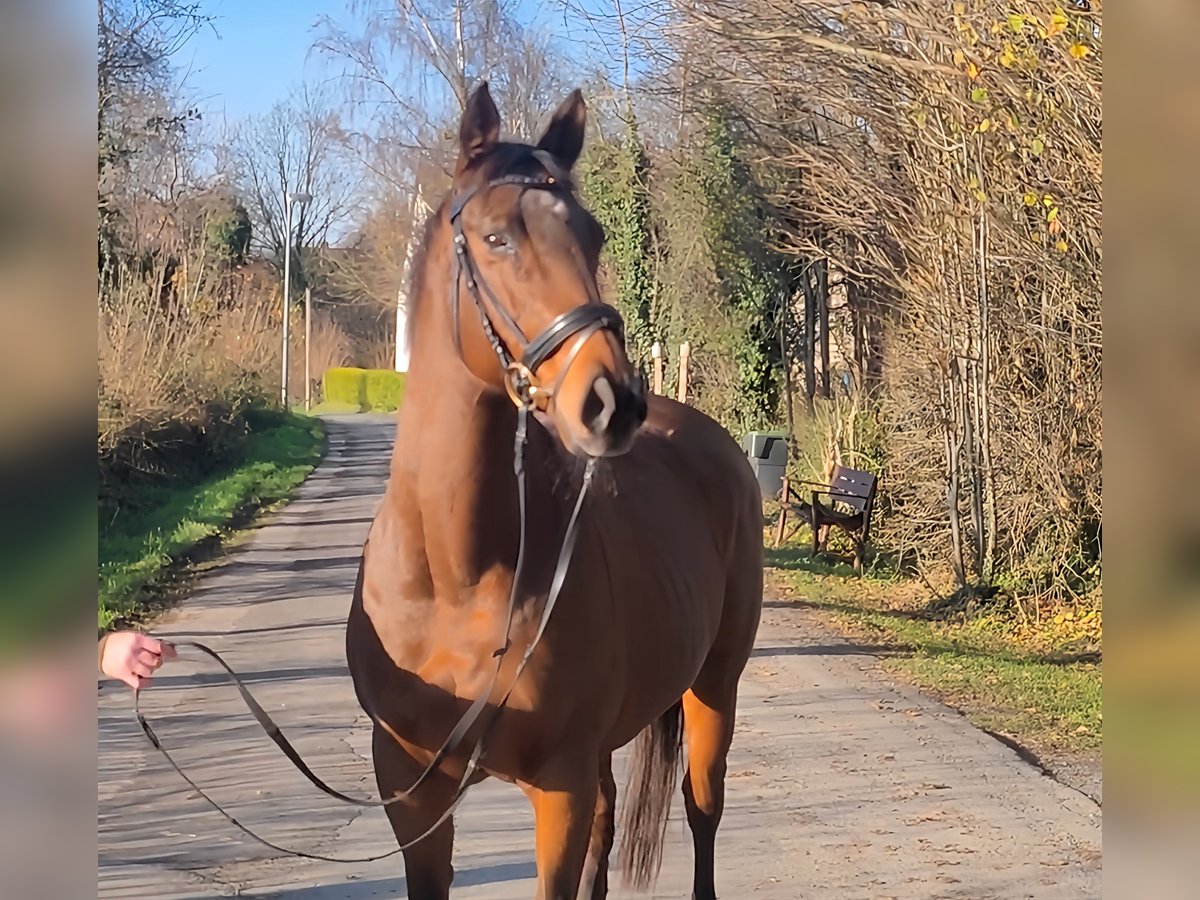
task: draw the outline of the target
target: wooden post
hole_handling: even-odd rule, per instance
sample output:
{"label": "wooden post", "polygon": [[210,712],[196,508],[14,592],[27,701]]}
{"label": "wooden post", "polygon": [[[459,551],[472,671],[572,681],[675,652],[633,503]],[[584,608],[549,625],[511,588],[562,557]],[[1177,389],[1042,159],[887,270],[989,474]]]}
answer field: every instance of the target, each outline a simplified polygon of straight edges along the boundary
{"label": "wooden post", "polygon": [[817,290],[813,282],[811,263],[805,267],[802,277],[802,286],[805,300],[804,309],[804,330],[803,357],[805,373],[805,389],[806,409],[810,416],[814,413],[814,399],[816,392],[816,356],[818,320],[817,313]]}
{"label": "wooden post", "polygon": [[305,362],[304,366],[305,376],[305,390],[304,394],[306,411],[311,409],[311,346],[312,324],[312,307],[311,288],[306,287],[305,292]]}
{"label": "wooden post", "polygon": [[774,544],[775,548],[779,548],[783,543],[786,525],[788,506],[790,498],[790,487],[788,477],[784,475],[781,496],[781,507],[777,525]]}
{"label": "wooden post", "polygon": [[827,258],[819,261],[817,265],[817,284],[816,295],[817,301],[821,383],[821,395],[827,399],[831,397],[830,372],[829,298],[828,277],[828,268],[829,262]]}
{"label": "wooden post", "polygon": [[684,342],[680,347],[678,391],[677,398],[679,403],[686,403],[687,398],[688,366],[690,354],[690,342]]}
{"label": "wooden post", "polygon": [[651,350],[653,361],[653,393],[657,395],[661,395],[663,386],[663,364],[661,344],[656,341],[653,345]]}

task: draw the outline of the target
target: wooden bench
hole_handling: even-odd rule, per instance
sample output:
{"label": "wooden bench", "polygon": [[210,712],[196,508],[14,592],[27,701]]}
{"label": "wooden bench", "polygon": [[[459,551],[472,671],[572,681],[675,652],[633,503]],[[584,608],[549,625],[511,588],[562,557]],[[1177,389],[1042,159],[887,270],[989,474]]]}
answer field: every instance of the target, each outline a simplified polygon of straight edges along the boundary
{"label": "wooden bench", "polygon": [[812,529],[812,551],[814,556],[820,553],[827,539],[829,527],[837,527],[851,539],[854,545],[854,569],[861,571],[870,531],[871,519],[877,487],[877,479],[874,474],[838,465],[835,467],[830,485],[807,482],[798,482],[812,488],[808,501],[792,498],[789,481],[785,479],[779,498],[781,509],[776,536],[776,547],[784,541],[788,512],[795,515],[797,520],[791,533],[802,524],[809,524]]}

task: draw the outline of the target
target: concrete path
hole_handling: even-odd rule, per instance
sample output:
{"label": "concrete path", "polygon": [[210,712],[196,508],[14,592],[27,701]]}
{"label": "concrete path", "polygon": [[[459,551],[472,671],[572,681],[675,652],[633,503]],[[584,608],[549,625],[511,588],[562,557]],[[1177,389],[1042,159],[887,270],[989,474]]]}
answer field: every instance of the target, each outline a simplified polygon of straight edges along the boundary
{"label": "concrete path", "polygon": [[[806,614],[784,602],[768,601],[754,658],[746,673],[728,783],[728,807],[718,842],[718,887],[724,899],[881,898],[1099,898],[1101,893],[1101,810],[1091,799],[1046,777],[957,714],[881,675],[868,650],[829,636]],[[331,418],[329,455],[290,505],[199,582],[193,597],[161,623],[156,633],[207,642],[250,678],[252,689],[316,772],[346,793],[372,793],[367,722],[355,703],[343,656],[343,626],[362,542],[384,486],[394,427],[388,418]],[[99,688],[98,895],[108,898],[280,897],[327,900],[406,896],[401,857],[365,865],[339,865],[286,858],[247,841],[194,795],[145,743],[131,716],[128,690],[108,681]],[[162,671],[142,703],[161,737],[193,777],[246,824],[284,846],[341,856],[368,856],[395,847],[383,812],[343,807],[311,788],[264,736],[211,664],[187,658]],[[534,896],[532,818],[523,795],[514,787],[487,782],[472,791],[457,818],[456,898],[488,900]],[[691,852],[680,801],[675,803],[663,872],[652,897],[690,897]],[[613,897],[638,896],[617,888]]]}

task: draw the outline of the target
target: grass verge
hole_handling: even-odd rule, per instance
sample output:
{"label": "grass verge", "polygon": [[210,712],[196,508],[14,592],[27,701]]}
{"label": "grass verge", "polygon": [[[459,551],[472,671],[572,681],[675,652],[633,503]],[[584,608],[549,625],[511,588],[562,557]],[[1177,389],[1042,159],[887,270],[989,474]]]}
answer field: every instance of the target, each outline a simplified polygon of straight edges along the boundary
{"label": "grass verge", "polygon": [[927,601],[928,592],[919,584],[879,569],[857,578],[849,566],[810,556],[808,551],[791,546],[767,551],[768,580],[783,597],[820,611],[839,630],[885,649],[880,664],[965,714],[976,725],[1011,740],[1044,758],[1094,758],[1102,743],[1100,611],[1069,611],[1031,627],[1001,600],[963,606]]}
{"label": "grass verge", "polygon": [[262,509],[287,497],[311,472],[321,457],[325,430],[319,419],[275,412],[256,412],[249,432],[230,460],[204,476],[186,475],[141,484],[124,501],[110,522],[101,522],[98,544],[99,627],[104,628],[137,618],[144,612],[153,592],[179,563],[203,544],[222,539]]}

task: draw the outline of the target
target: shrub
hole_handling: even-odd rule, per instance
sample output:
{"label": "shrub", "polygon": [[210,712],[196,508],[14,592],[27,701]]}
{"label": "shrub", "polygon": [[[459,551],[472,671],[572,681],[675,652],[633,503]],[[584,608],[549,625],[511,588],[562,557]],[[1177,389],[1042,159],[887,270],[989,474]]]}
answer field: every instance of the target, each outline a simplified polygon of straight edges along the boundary
{"label": "shrub", "polygon": [[98,296],[97,417],[97,451],[103,457],[147,450],[153,435],[171,436],[183,429],[208,427],[215,418],[233,421],[246,406],[265,401],[272,395],[279,364],[278,326],[270,318],[276,307],[269,293],[246,292],[235,305],[221,300],[227,289],[211,266],[205,266],[202,252],[185,250],[179,264],[167,258],[151,259],[144,271],[131,263],[115,263]]}
{"label": "shrub", "polygon": [[323,397],[326,402],[351,405],[363,410],[367,409],[366,380],[366,370],[352,367],[335,367],[327,370],[324,375],[323,384]]}
{"label": "shrub", "polygon": [[374,369],[365,371],[365,387],[367,408],[372,411],[396,411],[400,406],[403,398],[405,385],[405,374],[393,370]]}
{"label": "shrub", "polygon": [[326,402],[356,406],[361,411],[388,412],[397,410],[400,406],[404,395],[405,375],[388,369],[366,369],[350,367],[340,367],[327,370],[324,377],[324,398]]}

